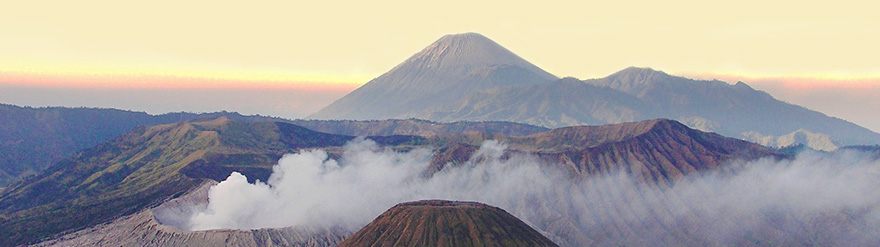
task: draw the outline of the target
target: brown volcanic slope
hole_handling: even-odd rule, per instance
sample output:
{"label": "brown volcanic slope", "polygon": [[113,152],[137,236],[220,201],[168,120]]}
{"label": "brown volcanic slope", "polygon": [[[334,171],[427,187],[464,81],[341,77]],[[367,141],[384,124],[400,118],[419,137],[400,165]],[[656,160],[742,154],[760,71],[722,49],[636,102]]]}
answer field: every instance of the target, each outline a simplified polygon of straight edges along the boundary
{"label": "brown volcanic slope", "polygon": [[398,204],[382,214],[370,223],[338,245],[339,247],[398,246],[558,246],[523,222],[500,208],[474,202],[462,202],[431,200]]}
{"label": "brown volcanic slope", "polygon": [[447,142],[443,146],[433,162],[435,170],[442,169],[436,165],[466,161],[477,149],[476,145],[487,139],[498,139],[510,145],[510,149],[516,152],[532,152],[551,164],[559,165],[576,176],[584,177],[618,171],[622,171],[632,174],[640,180],[654,184],[666,184],[672,180],[694,172],[711,170],[720,166],[725,162],[736,159],[749,160],[769,156],[782,157],[782,155],[760,145],[741,140],[692,129],[674,120],[657,119],[653,120],[597,126],[577,126],[556,129],[541,133],[517,137],[507,137],[496,135],[470,135],[444,136]]}
{"label": "brown volcanic slope", "polygon": [[773,151],[756,144],[715,134],[692,129],[676,121],[663,119],[602,126],[583,126],[563,128],[522,138],[517,138],[514,143],[538,147],[540,155],[553,157],[561,163],[567,165],[578,174],[598,174],[623,170],[645,181],[668,181],[698,171],[706,171],[720,166],[723,162],[733,159],[743,159],[747,160],[776,155]]}

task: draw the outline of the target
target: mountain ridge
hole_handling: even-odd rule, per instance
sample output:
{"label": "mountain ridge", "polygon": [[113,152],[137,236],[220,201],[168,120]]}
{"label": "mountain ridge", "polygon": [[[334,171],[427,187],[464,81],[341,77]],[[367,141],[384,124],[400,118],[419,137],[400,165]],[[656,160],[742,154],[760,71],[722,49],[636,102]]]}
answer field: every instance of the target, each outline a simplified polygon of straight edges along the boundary
{"label": "mountain ridge", "polygon": [[385,73],[360,87],[321,110],[306,117],[316,119],[346,119],[357,120],[423,117],[431,112],[447,109],[467,93],[498,86],[534,84],[557,79],[558,78],[531,64],[484,36],[474,33],[465,33],[444,36]]}
{"label": "mountain ridge", "polygon": [[[582,80],[568,77],[560,79],[548,76],[532,65],[482,35],[472,34],[446,35],[401,64],[309,117],[320,119],[352,119],[356,120],[416,118],[444,122],[467,121],[510,121],[552,128],[581,125],[597,125],[665,118],[678,120],[694,128],[752,141],[763,141],[752,137],[784,137],[801,129],[830,137],[830,141],[812,148],[828,149],[828,142],[839,143],[833,146],[880,144],[880,134],[847,121],[778,100],[766,92],[756,90],[743,82],[732,84],[718,80],[697,80],[673,75],[649,68],[629,67],[602,78]],[[479,69],[449,69],[444,60],[456,65],[457,57],[464,57],[466,61],[479,61],[485,65]],[[489,45],[472,45],[469,40],[484,40],[476,43]],[[493,65],[496,60],[508,63],[503,66]]]}
{"label": "mountain ridge", "polygon": [[146,113],[108,108],[26,107],[4,104],[0,104],[0,188],[10,184],[26,176],[35,174],[79,151],[99,144],[126,133],[138,126],[143,126],[225,116],[248,122],[278,120],[277,118],[258,116],[246,116],[233,112],[197,113],[187,113],[183,112],[152,115]]}

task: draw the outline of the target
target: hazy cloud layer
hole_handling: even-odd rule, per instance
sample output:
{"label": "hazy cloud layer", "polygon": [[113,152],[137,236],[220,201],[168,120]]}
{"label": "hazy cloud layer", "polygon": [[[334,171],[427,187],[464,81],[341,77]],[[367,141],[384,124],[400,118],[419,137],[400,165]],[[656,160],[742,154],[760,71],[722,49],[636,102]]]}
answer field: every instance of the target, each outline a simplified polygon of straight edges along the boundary
{"label": "hazy cloud layer", "polygon": [[37,107],[53,106],[115,108],[125,110],[142,111],[152,114],[160,114],[183,111],[196,113],[207,112],[232,111],[247,115],[264,115],[291,119],[304,117],[326,106],[351,91],[347,89],[316,89],[312,90],[265,88],[231,89],[219,88],[215,89],[203,88],[196,89],[174,88],[54,88],[4,85],[0,84],[0,103]]}
{"label": "hazy cloud layer", "polygon": [[191,216],[189,224],[193,230],[224,228],[247,229],[292,226],[342,227],[354,231],[397,203],[422,199],[442,199],[478,201],[501,207],[534,226],[562,245],[575,246],[598,244],[654,245],[659,244],[738,245],[770,240],[786,243],[831,245],[862,245],[878,242],[880,219],[880,184],[880,161],[855,151],[831,154],[805,153],[790,161],[762,160],[730,164],[726,171],[690,176],[679,180],[671,186],[662,187],[640,184],[625,172],[572,180],[531,155],[515,155],[508,159],[500,159],[506,145],[487,140],[467,164],[448,168],[428,178],[422,175],[431,158],[430,150],[422,149],[406,152],[396,152],[366,140],[347,144],[343,157],[338,161],[329,158],[325,151],[315,150],[286,155],[279,162],[268,181],[249,184],[242,174],[234,173],[210,190],[208,208]]}

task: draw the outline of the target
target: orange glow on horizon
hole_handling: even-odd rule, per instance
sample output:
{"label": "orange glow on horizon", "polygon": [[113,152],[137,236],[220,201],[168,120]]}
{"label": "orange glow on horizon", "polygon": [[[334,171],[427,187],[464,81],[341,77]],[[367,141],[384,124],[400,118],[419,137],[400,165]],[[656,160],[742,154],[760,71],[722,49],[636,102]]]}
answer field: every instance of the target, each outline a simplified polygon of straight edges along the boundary
{"label": "orange glow on horizon", "polygon": [[85,74],[65,75],[45,73],[33,73],[0,71],[0,85],[8,85],[30,87],[73,88],[124,88],[147,89],[273,89],[315,91],[352,91],[361,85],[356,83],[325,81],[308,81],[292,79],[258,78],[253,79],[241,78],[219,78],[188,76],[160,75],[123,75],[101,74]]}
{"label": "orange glow on horizon", "polygon": [[695,73],[685,74],[683,76],[696,79],[707,80],[712,80],[717,79],[732,84],[742,81],[748,84],[779,83],[787,88],[801,90],[812,90],[812,89],[833,87],[842,88],[880,88],[880,76],[757,76],[730,74]]}

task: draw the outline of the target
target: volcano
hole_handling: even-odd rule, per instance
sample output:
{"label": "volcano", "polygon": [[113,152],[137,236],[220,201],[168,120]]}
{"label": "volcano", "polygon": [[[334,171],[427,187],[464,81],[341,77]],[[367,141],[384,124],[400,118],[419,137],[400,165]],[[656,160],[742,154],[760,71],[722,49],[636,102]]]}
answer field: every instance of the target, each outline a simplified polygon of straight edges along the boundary
{"label": "volcano", "polygon": [[402,118],[426,118],[434,112],[450,111],[457,106],[457,102],[473,92],[495,87],[538,84],[556,80],[555,76],[526,61],[483,35],[472,33],[445,35],[397,66],[309,117],[317,119],[343,119],[356,120]]}
{"label": "volcano", "polygon": [[[479,121],[507,121],[553,128],[572,126],[613,124],[662,118],[677,120],[692,128],[756,142],[771,147],[783,147],[803,143],[816,150],[831,151],[846,145],[880,145],[880,134],[855,124],[802,107],[781,101],[762,91],[754,89],[743,82],[729,83],[717,80],[697,80],[673,75],[649,68],[630,67],[603,78],[582,80],[570,77],[559,79],[528,62],[486,37],[475,33],[464,33],[444,36],[399,65],[309,117],[316,119],[378,120],[415,118],[440,122]],[[800,133],[810,133],[807,138],[795,138]]]}
{"label": "volcano", "polygon": [[339,247],[386,246],[506,246],[558,246],[522,221],[513,216],[502,209],[477,202],[446,201],[438,200],[425,200],[398,204],[387,211],[338,245]]}

